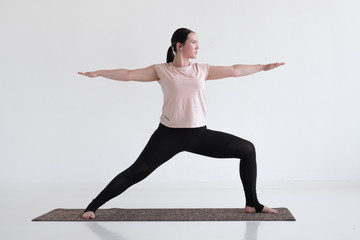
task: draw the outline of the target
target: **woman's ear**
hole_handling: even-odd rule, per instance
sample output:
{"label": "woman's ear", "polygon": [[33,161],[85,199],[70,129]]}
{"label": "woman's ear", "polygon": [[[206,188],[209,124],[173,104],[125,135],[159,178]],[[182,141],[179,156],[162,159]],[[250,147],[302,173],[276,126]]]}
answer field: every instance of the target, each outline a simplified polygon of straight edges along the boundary
{"label": "woman's ear", "polygon": [[179,42],[177,42],[176,45],[177,50],[179,50],[182,46],[183,45]]}

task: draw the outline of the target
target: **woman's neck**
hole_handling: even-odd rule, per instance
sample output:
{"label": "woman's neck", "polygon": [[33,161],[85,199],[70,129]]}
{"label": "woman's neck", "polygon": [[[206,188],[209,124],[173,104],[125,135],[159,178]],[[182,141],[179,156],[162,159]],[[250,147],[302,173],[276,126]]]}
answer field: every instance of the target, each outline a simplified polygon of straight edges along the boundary
{"label": "woman's neck", "polygon": [[177,55],[176,55],[172,63],[175,67],[186,67],[190,65],[190,63],[189,58],[185,58],[181,56]]}

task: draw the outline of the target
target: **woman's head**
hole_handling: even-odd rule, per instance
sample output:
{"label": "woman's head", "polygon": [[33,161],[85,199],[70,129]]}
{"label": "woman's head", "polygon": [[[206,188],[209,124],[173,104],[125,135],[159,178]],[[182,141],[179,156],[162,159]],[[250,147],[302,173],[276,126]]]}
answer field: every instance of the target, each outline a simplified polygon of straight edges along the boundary
{"label": "woman's head", "polygon": [[179,49],[185,46],[187,41],[189,38],[189,37],[193,38],[190,40],[195,41],[197,45],[197,39],[194,32],[188,29],[184,28],[178,28],[173,34],[171,40],[171,45],[168,50],[167,57],[167,63],[172,62],[175,56],[173,52],[178,53]]}

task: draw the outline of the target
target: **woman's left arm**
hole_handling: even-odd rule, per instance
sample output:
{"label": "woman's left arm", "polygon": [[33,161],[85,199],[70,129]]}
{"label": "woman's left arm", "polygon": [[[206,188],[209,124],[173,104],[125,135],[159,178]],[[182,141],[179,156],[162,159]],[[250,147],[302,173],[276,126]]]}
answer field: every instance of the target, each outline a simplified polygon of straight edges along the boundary
{"label": "woman's left arm", "polygon": [[266,71],[271,70],[280,66],[284,65],[286,63],[272,63],[268,64],[264,64],[266,65],[261,64],[253,65],[243,65],[239,64],[231,66],[209,66],[209,73],[207,79],[208,80],[213,80],[225,78],[230,77],[239,77],[248,75],[256,73],[262,71]]}

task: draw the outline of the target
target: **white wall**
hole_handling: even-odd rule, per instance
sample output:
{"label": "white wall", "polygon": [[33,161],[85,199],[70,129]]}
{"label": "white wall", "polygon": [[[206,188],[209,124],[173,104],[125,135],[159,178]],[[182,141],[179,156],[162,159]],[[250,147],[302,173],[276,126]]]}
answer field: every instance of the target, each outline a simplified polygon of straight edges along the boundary
{"label": "white wall", "polygon": [[[172,33],[179,27],[187,27],[198,33],[201,51],[196,61],[219,65],[228,65],[237,63],[252,64],[285,61],[287,65],[278,69],[242,78],[226,79],[207,83],[208,127],[232,133],[252,141],[257,146],[259,181],[280,180],[360,180],[359,146],[360,128],[360,105],[358,68],[359,44],[359,0],[330,1],[326,0],[226,0],[222,1],[114,0],[49,1],[1,0],[0,5],[0,27],[1,31],[0,58],[1,83],[0,88],[0,182],[5,183],[22,183],[106,182],[134,161],[157,126],[161,111],[162,93],[157,83],[123,83],[100,78],[90,79],[77,75],[76,71],[119,68],[139,68],[164,61]],[[238,181],[238,164],[236,160],[217,160],[184,153],[177,156],[149,177],[148,181]]]}

